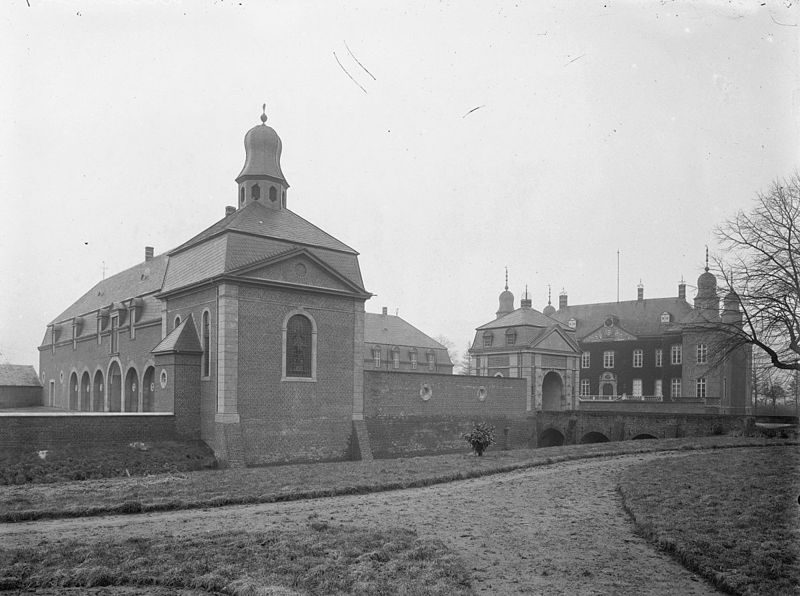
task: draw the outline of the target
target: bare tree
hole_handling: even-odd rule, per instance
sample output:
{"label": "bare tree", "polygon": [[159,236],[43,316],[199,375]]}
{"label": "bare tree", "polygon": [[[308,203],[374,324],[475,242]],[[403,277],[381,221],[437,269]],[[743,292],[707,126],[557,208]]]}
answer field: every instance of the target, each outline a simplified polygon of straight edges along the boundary
{"label": "bare tree", "polygon": [[759,194],[753,209],[748,212],[741,211],[734,217],[718,227],[716,233],[722,249],[722,255],[714,259],[716,272],[726,295],[722,318],[707,317],[705,322],[694,323],[693,327],[717,332],[727,354],[748,343],[758,347],[767,355],[773,367],[786,370],[800,370],[800,175],[796,174],[789,179],[775,182],[768,192]]}
{"label": "bare tree", "polygon": [[440,334],[435,337],[435,341],[442,345],[447,349],[448,355],[452,363],[455,365],[457,364],[457,360],[458,354],[455,349],[455,344],[445,336]]}
{"label": "bare tree", "polygon": [[471,371],[470,356],[469,351],[471,348],[471,343],[468,342],[466,347],[461,354],[461,358],[459,364],[460,369],[458,374],[463,375],[470,375]]}

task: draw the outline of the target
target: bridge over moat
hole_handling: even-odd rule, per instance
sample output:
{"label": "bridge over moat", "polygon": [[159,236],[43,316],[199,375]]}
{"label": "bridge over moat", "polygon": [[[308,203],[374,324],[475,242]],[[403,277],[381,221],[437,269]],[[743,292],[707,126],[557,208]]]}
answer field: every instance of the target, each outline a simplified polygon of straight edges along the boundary
{"label": "bridge over moat", "polygon": [[697,413],[607,410],[579,411],[540,411],[531,416],[534,428],[531,440],[532,446],[542,447],[572,444],[641,439],[670,438],[724,434],[734,431],[747,432],[755,427],[755,417],[748,415],[736,415],[713,413]]}

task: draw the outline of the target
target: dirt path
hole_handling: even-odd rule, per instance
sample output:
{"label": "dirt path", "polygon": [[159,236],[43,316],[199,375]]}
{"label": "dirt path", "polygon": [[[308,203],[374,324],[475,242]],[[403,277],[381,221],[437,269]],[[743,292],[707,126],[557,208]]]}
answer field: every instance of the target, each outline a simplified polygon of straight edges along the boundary
{"label": "dirt path", "polygon": [[311,517],[334,524],[412,527],[421,535],[437,537],[452,547],[471,569],[476,590],[479,594],[717,594],[715,589],[633,534],[633,526],[623,511],[615,486],[620,472],[632,464],[686,454],[664,453],[631,455],[575,461],[419,489],[283,503],[147,514],[9,524],[0,524],[0,540],[4,545],[18,546],[76,538],[87,540],[112,532],[121,537],[169,533],[176,535],[202,533],[219,529],[265,529],[308,524]]}

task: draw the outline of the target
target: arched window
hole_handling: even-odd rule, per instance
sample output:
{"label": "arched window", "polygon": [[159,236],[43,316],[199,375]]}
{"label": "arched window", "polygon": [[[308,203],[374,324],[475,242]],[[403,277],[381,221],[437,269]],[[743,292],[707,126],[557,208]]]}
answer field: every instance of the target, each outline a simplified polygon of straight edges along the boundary
{"label": "arched window", "polygon": [[181,318],[180,316],[176,316],[174,322],[174,328],[177,328],[181,323]]}
{"label": "arched window", "polygon": [[277,199],[277,190],[274,186],[270,186],[269,193],[269,200],[274,203]]}
{"label": "arched window", "polygon": [[254,200],[259,200],[260,198],[260,188],[258,184],[256,184],[251,187],[251,198]]}
{"label": "arched window", "polygon": [[244,204],[245,200],[245,189],[246,188],[242,187],[240,189],[240,204]]}
{"label": "arched window", "polygon": [[202,377],[210,377],[210,316],[209,311],[204,311],[202,317],[202,345],[203,349],[202,364]]}
{"label": "arched window", "polygon": [[312,326],[310,321],[307,317],[298,314],[291,317],[288,321],[286,331],[286,341],[285,346],[286,362],[285,377],[303,377],[308,378],[312,377]]}

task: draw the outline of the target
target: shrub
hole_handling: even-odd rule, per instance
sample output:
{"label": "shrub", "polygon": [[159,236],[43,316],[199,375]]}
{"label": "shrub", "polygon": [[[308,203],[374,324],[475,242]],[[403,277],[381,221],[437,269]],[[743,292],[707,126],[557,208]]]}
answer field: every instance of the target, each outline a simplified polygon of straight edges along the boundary
{"label": "shrub", "polygon": [[495,427],[484,423],[479,423],[470,431],[461,435],[470,445],[472,449],[478,456],[482,456],[483,452],[491,445],[495,443]]}

